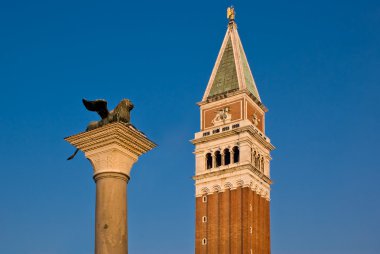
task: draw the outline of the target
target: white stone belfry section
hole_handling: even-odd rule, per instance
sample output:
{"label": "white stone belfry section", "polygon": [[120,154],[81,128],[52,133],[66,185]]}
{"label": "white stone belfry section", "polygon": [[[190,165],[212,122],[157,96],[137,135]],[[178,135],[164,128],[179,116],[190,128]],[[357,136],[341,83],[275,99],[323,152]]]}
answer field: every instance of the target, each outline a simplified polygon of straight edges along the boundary
{"label": "white stone belfry section", "polygon": [[127,209],[127,184],[130,178],[131,169],[134,163],[138,160],[139,156],[157,146],[142,133],[130,125],[115,122],[93,130],[81,133],[65,138],[72,145],[84,152],[85,156],[91,162],[94,172],[93,177],[96,183],[96,199],[95,254],[123,254],[128,253]]}
{"label": "white stone belfry section", "polygon": [[[229,129],[218,133],[203,136],[210,131],[202,131],[195,134],[195,138],[192,142],[196,147],[194,153],[195,154],[196,174],[194,177],[195,183],[195,193],[196,197],[202,196],[234,189],[238,187],[249,187],[254,191],[265,199],[270,200],[270,186],[272,182],[270,179],[270,162],[271,158],[269,152],[274,149],[268,137],[265,136],[247,120],[244,120],[234,124],[226,124],[217,129]],[[231,161],[228,165],[224,165],[225,149],[232,151],[233,147],[239,147],[239,161],[234,163],[231,154]],[[261,167],[255,165],[255,154],[262,154],[263,163]],[[207,169],[206,160],[206,154],[211,154],[214,166]],[[222,162],[220,166],[215,166],[215,153],[220,151]],[[239,127],[233,127],[234,125]]]}

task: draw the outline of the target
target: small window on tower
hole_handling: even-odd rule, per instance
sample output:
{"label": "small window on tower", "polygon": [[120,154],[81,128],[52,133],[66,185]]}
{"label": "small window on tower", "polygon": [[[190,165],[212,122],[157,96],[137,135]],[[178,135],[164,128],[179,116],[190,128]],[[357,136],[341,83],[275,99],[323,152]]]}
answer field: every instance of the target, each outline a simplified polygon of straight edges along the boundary
{"label": "small window on tower", "polygon": [[204,131],[203,136],[209,136],[210,134],[210,132],[205,132]]}
{"label": "small window on tower", "polygon": [[205,223],[207,222],[207,216],[203,216],[202,218],[202,222]]}
{"label": "small window on tower", "polygon": [[206,156],[206,167],[207,169],[211,169],[213,165],[211,164],[213,164],[212,161],[212,157],[211,153],[207,153]]}
{"label": "small window on tower", "polygon": [[234,124],[233,126],[232,124],[232,129],[240,127],[240,125],[238,124]]}
{"label": "small window on tower", "polygon": [[207,245],[207,240],[208,239],[204,238],[202,240],[202,245]]}
{"label": "small window on tower", "polygon": [[207,202],[207,196],[203,196],[202,198],[202,202],[205,203]]}
{"label": "small window on tower", "polygon": [[222,130],[223,131],[227,131],[231,128],[228,126],[227,127],[223,127]]}
{"label": "small window on tower", "polygon": [[211,132],[214,134],[221,132],[220,131],[220,129],[216,129]]}

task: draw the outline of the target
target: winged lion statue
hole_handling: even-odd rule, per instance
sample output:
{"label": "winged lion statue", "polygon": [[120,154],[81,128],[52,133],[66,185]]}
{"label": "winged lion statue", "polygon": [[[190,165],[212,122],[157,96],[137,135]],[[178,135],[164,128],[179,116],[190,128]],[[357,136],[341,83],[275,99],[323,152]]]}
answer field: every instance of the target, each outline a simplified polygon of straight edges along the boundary
{"label": "winged lion statue", "polygon": [[[93,121],[88,124],[86,131],[89,131],[100,127],[113,122],[120,122],[128,124],[130,123],[130,111],[135,107],[130,100],[126,99],[121,100],[117,106],[113,110],[109,111],[107,107],[107,101],[103,99],[99,99],[91,101],[82,98],[82,101],[87,110],[97,112],[102,119],[98,121]],[[79,150],[80,149],[76,149],[76,151],[67,159],[69,160],[73,159]]]}

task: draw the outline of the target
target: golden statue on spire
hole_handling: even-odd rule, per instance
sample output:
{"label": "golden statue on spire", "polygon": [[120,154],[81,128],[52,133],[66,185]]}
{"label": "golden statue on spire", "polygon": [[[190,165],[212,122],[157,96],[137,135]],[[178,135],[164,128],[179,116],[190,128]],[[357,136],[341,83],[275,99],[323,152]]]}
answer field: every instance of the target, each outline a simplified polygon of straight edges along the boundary
{"label": "golden statue on spire", "polygon": [[235,17],[235,11],[233,6],[229,7],[227,9],[227,17],[229,20],[230,21],[234,21]]}

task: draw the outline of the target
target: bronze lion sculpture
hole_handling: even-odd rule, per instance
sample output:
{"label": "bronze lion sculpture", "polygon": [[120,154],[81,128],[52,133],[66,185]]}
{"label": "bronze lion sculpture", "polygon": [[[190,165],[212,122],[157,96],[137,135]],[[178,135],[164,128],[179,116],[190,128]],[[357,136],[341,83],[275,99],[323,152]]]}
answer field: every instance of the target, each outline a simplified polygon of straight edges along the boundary
{"label": "bronze lion sculpture", "polygon": [[[102,119],[98,121],[93,121],[89,123],[86,129],[88,131],[98,128],[110,123],[115,122],[121,122],[126,124],[130,124],[130,111],[135,107],[130,100],[126,99],[121,100],[114,110],[109,111],[107,107],[107,101],[103,99],[97,99],[99,100],[90,101],[82,98],[82,101],[87,110],[97,112]],[[78,149],[67,159],[69,160],[73,159],[79,150]]]}

